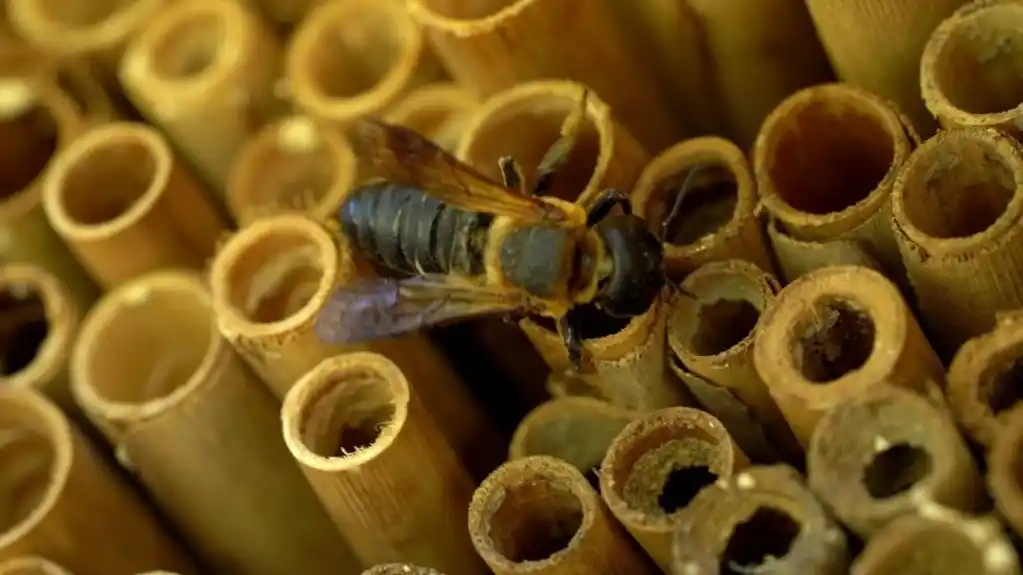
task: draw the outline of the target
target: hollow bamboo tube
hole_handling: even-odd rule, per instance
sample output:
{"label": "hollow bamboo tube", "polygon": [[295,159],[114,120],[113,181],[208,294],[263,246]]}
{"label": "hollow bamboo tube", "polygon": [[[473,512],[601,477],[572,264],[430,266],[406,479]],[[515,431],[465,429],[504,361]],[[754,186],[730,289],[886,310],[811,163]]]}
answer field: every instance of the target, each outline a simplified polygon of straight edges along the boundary
{"label": "hollow bamboo tube", "polygon": [[1021,571],[1016,553],[997,522],[989,517],[971,517],[940,508],[935,504],[924,503],[919,515],[905,516],[893,522],[871,539],[852,565],[850,573],[854,575],[956,575],[968,573],[980,575],[1019,575]]}
{"label": "hollow bamboo tube", "polygon": [[782,289],[760,318],[753,348],[754,366],[803,446],[808,445],[814,429],[826,411],[845,400],[876,386],[894,385],[929,394],[944,381],[944,367],[930,346],[896,286],[878,272],[863,267],[835,266],[820,269],[802,277]]}
{"label": "hollow bamboo tube", "polygon": [[894,102],[907,114],[918,133],[932,135],[937,127],[933,116],[928,112],[921,98],[920,70],[921,56],[931,34],[942,21],[969,0],[917,0],[892,3],[885,0],[852,1],[846,0],[810,0],[807,5],[820,39],[839,78],[848,83],[859,86]]}
{"label": "hollow bamboo tube", "polygon": [[51,561],[41,557],[35,556],[25,556],[11,559],[7,561],[0,562],[0,575],[74,575],[59,565]]}
{"label": "hollow bamboo tube", "polygon": [[923,99],[928,109],[946,129],[959,126],[988,127],[1005,131],[1018,138],[1023,134],[1023,106],[1020,102],[1023,91],[1023,75],[1019,71],[1019,62],[1023,54],[1023,36],[1017,24],[1023,19],[1023,2],[1015,0],[977,0],[965,4],[937,26],[923,50],[919,75]]}
{"label": "hollow bamboo tube", "polygon": [[[758,199],[751,170],[742,150],[730,141],[716,137],[702,137],[686,140],[667,149],[652,160],[642,172],[631,194],[634,210],[658,232],[680,193],[685,194],[674,230],[669,230],[665,247],[665,265],[671,278],[678,281],[704,263],[733,258],[747,259],[768,272],[773,271],[773,264],[756,210]],[[691,184],[681,189],[691,173],[693,178]]]}
{"label": "hollow bamboo tube", "polygon": [[367,566],[399,558],[436,568],[452,575],[485,573],[483,564],[473,551],[463,517],[473,489],[473,482],[398,366],[386,357],[371,352],[353,352],[323,360],[298,381],[285,398],[281,414],[285,442],[338,527],[362,562]]}
{"label": "hollow bamboo tube", "polygon": [[567,462],[553,457],[537,455],[508,462],[492,473],[475,491],[469,509],[469,530],[476,550],[495,575],[516,575],[528,573],[538,575],[639,575],[657,572],[634,546],[580,471]]}
{"label": "hollow bamboo tube", "polygon": [[584,397],[597,399],[603,401],[607,401],[603,394],[586,380],[574,374],[567,372],[552,372],[548,376],[546,381],[545,388],[550,395],[556,399],[568,397]]}
{"label": "hollow bamboo tube", "polygon": [[342,134],[305,115],[293,115],[266,125],[241,148],[231,169],[226,190],[226,204],[237,222],[243,226],[259,218],[287,211],[306,213],[315,219],[326,221],[336,216],[345,194],[358,179],[358,162],[350,144]]}
{"label": "hollow bamboo tube", "polygon": [[360,569],[292,460],[280,436],[278,404],[262,383],[253,376],[218,332],[209,294],[198,273],[163,270],[136,278],[107,293],[90,312],[81,330],[72,358],[73,388],[77,401],[116,448],[119,458],[127,464],[212,570],[223,573],[234,571],[268,575],[297,571],[313,574]]}
{"label": "hollow bamboo tube", "polygon": [[1023,227],[1019,223],[1023,210],[1023,148],[1009,137],[990,129],[971,128],[944,131],[927,141],[911,155],[895,184],[892,199],[895,233],[916,298],[917,308],[936,348],[948,358],[966,340],[992,329],[999,311],[1023,307]]}
{"label": "hollow bamboo tube", "polygon": [[362,116],[381,115],[416,88],[443,77],[443,70],[428,46],[422,31],[410,17],[400,1],[348,0],[344,2],[329,2],[315,8],[303,21],[292,37],[287,51],[286,74],[291,95],[296,104],[308,114],[343,128]]}
{"label": "hollow bamboo tube", "polygon": [[966,511],[982,511],[985,500],[982,481],[968,449],[949,414],[926,398],[912,391],[892,386],[879,386],[844,401],[825,414],[814,431],[807,453],[808,483],[841,521],[864,539],[868,539],[893,520],[903,515],[915,513],[921,496],[938,503]]}
{"label": "hollow bamboo tube", "polygon": [[77,575],[107,575],[113,573],[132,573],[165,566],[187,574],[197,573],[186,554],[160,527],[143,502],[55,406],[33,390],[0,389],[0,434],[3,438],[0,451],[0,467],[4,472],[5,505],[0,534],[0,561],[29,553],[38,554],[58,563]]}
{"label": "hollow bamboo tube", "polygon": [[325,0],[241,0],[241,3],[259,11],[263,17],[269,20],[281,32],[285,34],[292,32],[296,26],[300,23],[315,6],[322,4]]}
{"label": "hollow bamboo tube", "polygon": [[443,575],[443,574],[431,568],[412,565],[404,563],[389,563],[375,566],[363,572],[362,575]]}
{"label": "hollow bamboo tube", "polygon": [[412,90],[406,97],[391,107],[384,119],[394,123],[406,126],[425,135],[448,151],[455,152],[471,115],[479,105],[479,100],[470,92],[454,82],[434,82]]}
{"label": "hollow bamboo tube", "polygon": [[861,243],[853,239],[843,240],[830,240],[826,242],[805,241],[797,238],[788,233],[777,219],[769,216],[766,223],[769,242],[778,264],[779,279],[788,284],[801,276],[817,269],[830,266],[861,266],[882,271],[880,264],[867,252]]}
{"label": "hollow bamboo tube", "polygon": [[245,141],[265,123],[284,109],[274,92],[282,67],[281,47],[266,23],[237,2],[228,0],[175,0],[128,45],[117,74],[126,95],[147,119],[164,130],[186,158],[215,192],[222,195],[232,162]]}
{"label": "hollow bamboo tube", "polygon": [[849,558],[844,534],[805,485],[801,476],[787,465],[755,466],[705,488],[694,498],[689,511],[678,524],[673,549],[673,575],[709,575],[766,572],[801,574],[846,575]]}
{"label": "hollow bamboo tube", "polygon": [[708,413],[692,408],[678,407],[651,412],[627,425],[611,443],[600,469],[599,476],[602,497],[615,517],[629,532],[665,573],[670,570],[675,525],[687,512],[688,505],[701,490],[719,480],[729,477],[748,466],[748,459],[718,420]]}
{"label": "hollow bamboo tube", "polygon": [[779,456],[774,446],[790,457],[802,456],[802,449],[755,367],[753,359],[754,336],[762,315],[781,288],[772,276],[751,263],[738,260],[727,260],[704,265],[689,275],[681,285],[684,293],[675,294],[671,301],[667,329],[668,343],[675,360],[681,363],[680,377],[686,382],[690,373],[714,387],[709,391],[697,383],[688,387],[705,408],[719,418],[746,453],[759,461]]}
{"label": "hollow bamboo tube", "polygon": [[169,267],[202,268],[213,251],[224,224],[219,214],[192,177],[175,158],[169,144],[159,132],[145,124],[121,122],[97,127],[73,142],[56,157],[43,182],[43,206],[50,223],[69,245],[78,258],[101,284],[110,287],[156,268]]}
{"label": "hollow bamboo tube", "polygon": [[754,145],[754,167],[758,189],[767,212],[778,220],[785,231],[795,238],[816,242],[847,240],[855,241],[892,276],[899,278],[905,273],[890,225],[890,199],[895,178],[918,140],[898,110],[879,97],[848,84],[824,84],[802,90],[785,99],[766,119]]}
{"label": "hollow bamboo tube", "polygon": [[1018,534],[1023,533],[1023,408],[1015,406],[1003,417],[1004,423],[996,432],[987,455],[987,485],[997,510],[1011,528]]}
{"label": "hollow bamboo tube", "polygon": [[256,221],[232,235],[221,247],[211,264],[209,275],[214,307],[221,332],[280,400],[304,374],[324,360],[344,351],[367,350],[385,355],[397,364],[462,460],[478,478],[486,475],[503,456],[499,438],[453,369],[425,335],[412,333],[398,338],[376,340],[363,345],[344,347],[325,344],[319,341],[314,331],[317,314],[335,288],[360,277],[365,272],[343,237],[332,235],[325,227],[304,215],[281,214]]}

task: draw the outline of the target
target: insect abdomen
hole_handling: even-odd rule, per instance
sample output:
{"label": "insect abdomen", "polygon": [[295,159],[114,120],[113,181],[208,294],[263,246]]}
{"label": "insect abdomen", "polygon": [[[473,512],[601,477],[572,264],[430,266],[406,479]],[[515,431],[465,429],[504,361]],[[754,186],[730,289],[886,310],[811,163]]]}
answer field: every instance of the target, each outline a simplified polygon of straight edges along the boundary
{"label": "insect abdomen", "polygon": [[353,191],[341,209],[340,218],[343,231],[363,254],[388,267],[407,274],[452,273],[467,276],[475,276],[483,273],[483,255],[485,248],[486,230],[492,219],[489,215],[453,208],[417,189],[381,181],[365,185]]}

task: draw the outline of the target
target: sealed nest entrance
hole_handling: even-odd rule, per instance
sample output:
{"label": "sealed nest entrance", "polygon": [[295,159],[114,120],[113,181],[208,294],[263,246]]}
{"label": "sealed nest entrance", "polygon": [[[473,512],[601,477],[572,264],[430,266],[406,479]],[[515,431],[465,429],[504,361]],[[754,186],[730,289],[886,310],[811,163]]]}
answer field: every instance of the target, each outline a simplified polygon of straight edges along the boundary
{"label": "sealed nest entrance", "polygon": [[26,86],[18,81],[0,86],[0,94],[8,89],[15,90],[26,90],[24,102],[19,102],[17,108],[5,107],[0,114],[0,172],[3,176],[0,180],[0,200],[8,198],[23,190],[39,178],[57,150],[59,135],[57,122],[48,109],[30,102],[31,94]]}
{"label": "sealed nest entrance", "polygon": [[878,452],[864,469],[863,483],[871,497],[878,499],[890,498],[905,492],[928,476],[932,466],[932,459],[925,449],[906,443],[898,443]]}
{"label": "sealed nest entrance", "polygon": [[666,243],[681,246],[692,244],[718,231],[732,220],[738,201],[738,186],[733,172],[724,166],[702,163],[658,183],[653,193],[654,200],[650,210],[650,221],[655,225],[658,233],[675,206],[680,201],[676,215],[669,224],[664,236]]}
{"label": "sealed nest entrance", "polygon": [[301,232],[283,232],[259,236],[243,248],[227,273],[231,305],[248,320],[257,323],[272,323],[284,320],[301,310],[311,301],[323,278],[320,246],[310,237]]}
{"label": "sealed nest entrance", "polygon": [[686,507],[699,492],[716,481],[722,464],[720,451],[710,436],[697,429],[690,429],[691,436],[668,440],[654,447],[650,443],[659,440],[655,436],[639,442],[632,448],[640,454],[627,470],[621,495],[631,508],[652,516],[667,517]]}
{"label": "sealed nest entrance", "polygon": [[307,408],[303,418],[302,438],[307,448],[318,456],[330,458],[348,456],[368,448],[378,441],[386,428],[394,423],[397,410],[393,393],[387,381],[376,373],[358,372],[344,375],[330,384]]}
{"label": "sealed nest entrance", "polygon": [[75,159],[61,179],[64,209],[70,219],[81,225],[101,225],[122,216],[154,186],[158,170],[157,161],[147,143],[132,139],[115,139],[105,144],[94,147]]}
{"label": "sealed nest entrance", "polygon": [[496,551],[511,562],[541,561],[567,548],[582,525],[584,516],[582,502],[568,487],[551,481],[531,481],[507,487],[500,505],[489,520],[489,536]]}
{"label": "sealed nest entrance", "polygon": [[0,505],[0,535],[10,531],[26,520],[42,505],[55,473],[56,454],[47,437],[30,429],[14,427],[12,422],[6,422],[0,432]]}
{"label": "sealed nest entrance", "polygon": [[873,319],[846,301],[834,299],[816,301],[812,310],[796,327],[793,335],[795,362],[807,380],[814,383],[829,383],[864,366],[872,354],[876,335]]}
{"label": "sealed nest entrance", "polygon": [[1015,358],[998,368],[996,373],[986,378],[980,390],[982,400],[986,402],[993,415],[997,415],[1011,408],[1023,400],[1023,358]]}
{"label": "sealed nest entrance", "polygon": [[718,299],[711,303],[702,305],[699,309],[697,329],[691,340],[693,351],[699,355],[707,356],[725,352],[741,342],[751,334],[760,318],[761,310],[747,299]]}
{"label": "sealed nest entrance", "polygon": [[767,506],[760,506],[745,520],[735,525],[721,556],[720,572],[724,575],[748,575],[761,572],[766,573],[774,572],[770,565],[781,560],[789,553],[800,531],[800,523],[787,513],[779,509]]}
{"label": "sealed nest entrance", "polygon": [[197,76],[212,67],[225,43],[227,32],[227,26],[221,13],[212,10],[207,12],[198,12],[187,17],[178,19],[173,25],[166,29],[153,48],[152,57],[152,66],[155,73],[164,78],[174,80],[186,80]]}
{"label": "sealed nest entrance", "polygon": [[49,324],[43,299],[25,286],[17,286],[21,289],[11,289],[15,286],[8,286],[0,292],[0,360],[2,364],[0,372],[4,376],[11,376],[25,369],[34,362],[49,333]]}

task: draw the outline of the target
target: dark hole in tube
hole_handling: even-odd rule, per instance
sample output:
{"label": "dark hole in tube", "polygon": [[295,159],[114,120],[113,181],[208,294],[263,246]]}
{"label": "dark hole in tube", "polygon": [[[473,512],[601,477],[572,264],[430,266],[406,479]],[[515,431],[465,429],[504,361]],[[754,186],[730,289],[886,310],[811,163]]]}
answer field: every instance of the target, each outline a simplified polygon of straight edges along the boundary
{"label": "dark hole in tube", "polygon": [[[679,195],[683,194],[681,204],[665,235],[666,241],[674,245],[682,246],[694,243],[724,226],[732,219],[738,200],[738,187],[733,173],[725,167],[705,164],[693,167],[659,183],[653,195],[662,199],[654,209],[653,220],[659,228],[670,214]],[[692,178],[687,186],[686,181],[691,174]]]}
{"label": "dark hole in tube", "polygon": [[[583,339],[597,339],[615,334],[623,330],[632,319],[628,317],[615,317],[607,314],[593,305],[582,305],[574,307],[568,314],[569,318],[576,322]],[[556,331],[555,321],[545,316],[531,318],[540,326],[550,331]]]}
{"label": "dark hole in tube", "polygon": [[511,562],[541,561],[566,548],[582,525],[583,513],[581,501],[566,487],[546,481],[533,481],[507,488],[499,507],[491,518],[489,535],[496,550]]}
{"label": "dark hole in tube", "polygon": [[33,293],[18,297],[9,291],[2,291],[0,297],[0,349],[3,364],[0,368],[0,373],[6,376],[13,375],[28,367],[35,359],[49,332],[49,325],[42,299]]}
{"label": "dark hole in tube", "polygon": [[875,337],[875,326],[870,317],[845,302],[844,301],[816,302],[815,313],[808,313],[808,320],[798,330],[796,365],[800,366],[805,379],[814,383],[828,383],[862,367],[872,355]]}
{"label": "dark hole in tube", "polygon": [[983,391],[987,403],[993,414],[997,415],[1017,404],[1023,397],[1023,358],[1017,358],[993,377]]}
{"label": "dark hole in tube", "polygon": [[869,494],[876,499],[883,499],[895,496],[906,491],[927,476],[930,471],[932,464],[931,458],[926,450],[904,443],[900,443],[887,448],[876,455],[864,470],[863,482]]}
{"label": "dark hole in tube", "polygon": [[750,302],[745,300],[719,299],[711,303],[701,306],[699,312],[699,324],[692,340],[693,351],[700,355],[714,355],[728,350],[741,342],[753,331],[760,317],[760,310]]}
{"label": "dark hole in tube", "polygon": [[790,552],[792,546],[800,531],[800,524],[786,513],[771,507],[762,506],[757,508],[751,517],[735,526],[721,557],[720,572],[724,575],[747,575],[757,572],[757,568],[783,558]]}
{"label": "dark hole in tube", "polygon": [[670,472],[663,486],[661,493],[658,498],[658,504],[666,513],[670,514],[686,506],[704,488],[714,483],[718,477],[707,465],[676,468]]}
{"label": "dark hole in tube", "polygon": [[59,136],[56,121],[47,109],[37,106],[20,112],[14,117],[0,117],[0,200],[9,198],[22,191],[39,178],[57,150]]}

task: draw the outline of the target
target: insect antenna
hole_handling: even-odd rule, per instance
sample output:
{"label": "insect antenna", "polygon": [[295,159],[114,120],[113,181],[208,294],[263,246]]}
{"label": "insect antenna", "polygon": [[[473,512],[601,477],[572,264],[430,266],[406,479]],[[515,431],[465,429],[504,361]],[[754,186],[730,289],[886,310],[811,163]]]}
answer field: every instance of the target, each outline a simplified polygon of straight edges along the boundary
{"label": "insect antenna", "polygon": [[[693,186],[696,176],[706,167],[702,164],[698,164],[689,170],[680,186],[670,210],[663,220],[661,226],[659,236],[659,240],[664,244],[668,243],[668,238],[676,221],[681,214],[683,204],[686,197]],[[682,288],[679,282],[672,281],[665,269],[665,283],[673,293],[677,293],[694,300],[698,299],[695,295],[690,293]]]}

